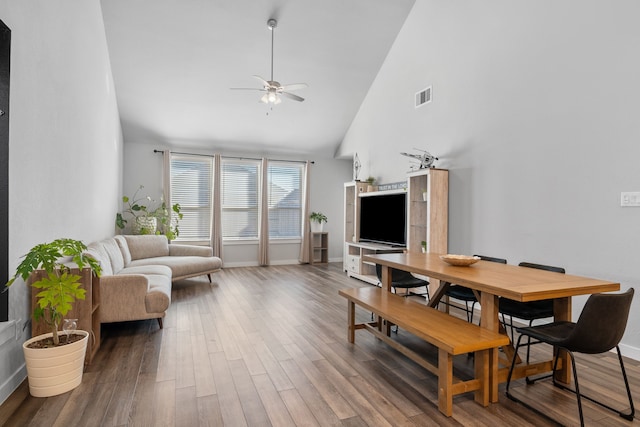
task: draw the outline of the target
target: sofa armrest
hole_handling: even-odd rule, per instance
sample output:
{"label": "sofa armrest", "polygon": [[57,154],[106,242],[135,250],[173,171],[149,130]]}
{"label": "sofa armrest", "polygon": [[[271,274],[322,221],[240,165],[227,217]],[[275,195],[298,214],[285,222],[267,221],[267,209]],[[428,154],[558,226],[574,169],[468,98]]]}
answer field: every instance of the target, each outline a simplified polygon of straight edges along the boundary
{"label": "sofa armrest", "polygon": [[145,300],[149,286],[147,277],[140,275],[116,275],[114,276],[103,276],[99,278],[100,306],[99,310],[100,316],[100,321],[104,323],[143,319],[149,316],[146,311]]}
{"label": "sofa armrest", "polygon": [[148,290],[149,285],[147,276],[137,274],[123,274],[119,275],[100,276],[100,300],[102,306],[107,305],[116,307],[129,304],[133,301],[139,301],[143,304]]}
{"label": "sofa armrest", "polygon": [[211,247],[194,245],[176,244],[169,244],[169,256],[196,256],[209,257],[213,256],[213,251]]}

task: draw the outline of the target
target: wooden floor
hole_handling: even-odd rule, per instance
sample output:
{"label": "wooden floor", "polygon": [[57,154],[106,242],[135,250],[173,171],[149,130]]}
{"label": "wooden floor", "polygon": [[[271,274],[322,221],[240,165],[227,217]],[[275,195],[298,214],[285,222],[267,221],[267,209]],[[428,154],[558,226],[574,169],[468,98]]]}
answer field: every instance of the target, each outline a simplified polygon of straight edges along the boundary
{"label": "wooden floor", "polygon": [[[102,346],[92,365],[87,368],[81,385],[71,392],[51,398],[29,397],[26,381],[0,408],[0,424],[8,426],[420,426],[534,426],[557,425],[507,398],[501,389],[499,403],[484,408],[475,403],[471,393],[454,397],[453,417],[446,418],[437,409],[437,378],[364,331],[357,331],[355,345],[347,343],[346,316],[347,302],[337,294],[340,288],[370,286],[355,279],[346,278],[341,263],[324,266],[285,266],[226,269],[214,275],[214,284],[209,284],[205,277],[174,283],[173,300],[161,331],[156,320],[104,325]],[[582,391],[603,394],[610,404],[625,407],[625,394],[614,353],[601,356],[579,358]],[[578,425],[578,414],[574,396],[543,381],[529,387],[519,380],[513,390],[565,425]],[[630,426],[635,424],[586,401],[585,406],[586,425]],[[640,402],[640,363],[625,358],[635,400]],[[435,354],[433,349],[400,330],[396,338],[426,354]],[[472,359],[465,355],[455,359],[456,373],[462,376],[472,371]],[[539,344],[532,356],[548,355],[548,349]],[[357,316],[360,321],[368,320],[370,314],[358,309]]]}

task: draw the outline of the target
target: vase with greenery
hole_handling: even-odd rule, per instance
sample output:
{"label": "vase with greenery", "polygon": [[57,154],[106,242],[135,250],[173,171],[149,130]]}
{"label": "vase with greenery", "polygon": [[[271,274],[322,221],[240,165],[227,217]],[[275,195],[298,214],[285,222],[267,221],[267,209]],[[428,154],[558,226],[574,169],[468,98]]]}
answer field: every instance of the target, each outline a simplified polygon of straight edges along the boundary
{"label": "vase with greenery", "polygon": [[309,217],[310,221],[311,229],[312,232],[322,232],[323,226],[323,224],[327,222],[328,221],[326,215],[320,212],[312,212]]}
{"label": "vase with greenery", "polygon": [[173,240],[179,236],[179,222],[183,217],[179,203],[174,204],[169,208],[163,199],[155,208],[154,205],[156,202],[149,196],[143,197],[138,197],[138,192],[145,187],[141,184],[132,197],[123,196],[122,200],[125,207],[123,211],[116,214],[116,225],[119,229],[124,230],[129,221],[133,221],[132,230],[135,234],[165,234],[169,240]]}
{"label": "vase with greenery", "polygon": [[62,261],[70,259],[80,270],[88,266],[96,276],[101,274],[101,267],[96,260],[83,254],[87,247],[81,241],[65,238],[61,238],[48,243],[38,244],[29,251],[17,268],[14,276],[7,282],[7,286],[11,286],[19,277],[26,282],[35,270],[44,270],[45,276],[31,283],[31,286],[39,290],[36,296],[36,305],[33,309],[33,316],[35,321],[43,321],[48,325],[52,333],[52,339],[54,347],[60,345],[59,334],[59,327],[62,320],[72,308],[77,299],[84,300],[86,291],[82,288],[81,277],[71,272],[71,268]]}

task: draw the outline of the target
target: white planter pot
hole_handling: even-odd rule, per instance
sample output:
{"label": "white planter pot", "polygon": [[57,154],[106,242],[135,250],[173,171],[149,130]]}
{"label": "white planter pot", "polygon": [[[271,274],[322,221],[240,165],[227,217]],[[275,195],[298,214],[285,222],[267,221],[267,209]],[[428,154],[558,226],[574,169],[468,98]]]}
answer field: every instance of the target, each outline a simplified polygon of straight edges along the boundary
{"label": "white planter pot", "polygon": [[321,222],[311,221],[310,224],[311,232],[322,232],[323,230],[323,224],[325,223]]}
{"label": "white planter pot", "polygon": [[146,217],[137,217],[134,226],[134,234],[155,234],[157,227],[157,218],[145,216]]}
{"label": "white planter pot", "polygon": [[[28,340],[23,344],[23,348],[28,376],[30,394],[35,397],[46,397],[58,395],[74,389],[81,383],[84,367],[85,356],[89,333],[78,329],[75,334],[85,335],[83,339],[70,344],[51,348],[37,349],[27,348],[30,343],[47,337],[51,337],[52,333],[40,335]],[[64,333],[60,333],[61,339],[64,339]]]}

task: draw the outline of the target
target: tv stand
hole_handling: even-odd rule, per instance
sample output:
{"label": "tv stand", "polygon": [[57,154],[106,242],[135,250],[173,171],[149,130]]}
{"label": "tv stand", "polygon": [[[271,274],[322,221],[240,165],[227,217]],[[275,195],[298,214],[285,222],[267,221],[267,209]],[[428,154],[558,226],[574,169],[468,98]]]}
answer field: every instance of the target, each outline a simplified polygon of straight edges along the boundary
{"label": "tv stand", "polygon": [[380,284],[376,274],[375,264],[363,261],[363,255],[387,253],[400,253],[406,251],[404,247],[364,242],[345,242],[345,259],[344,268],[347,273],[348,277],[353,277],[371,284],[378,286]]}

